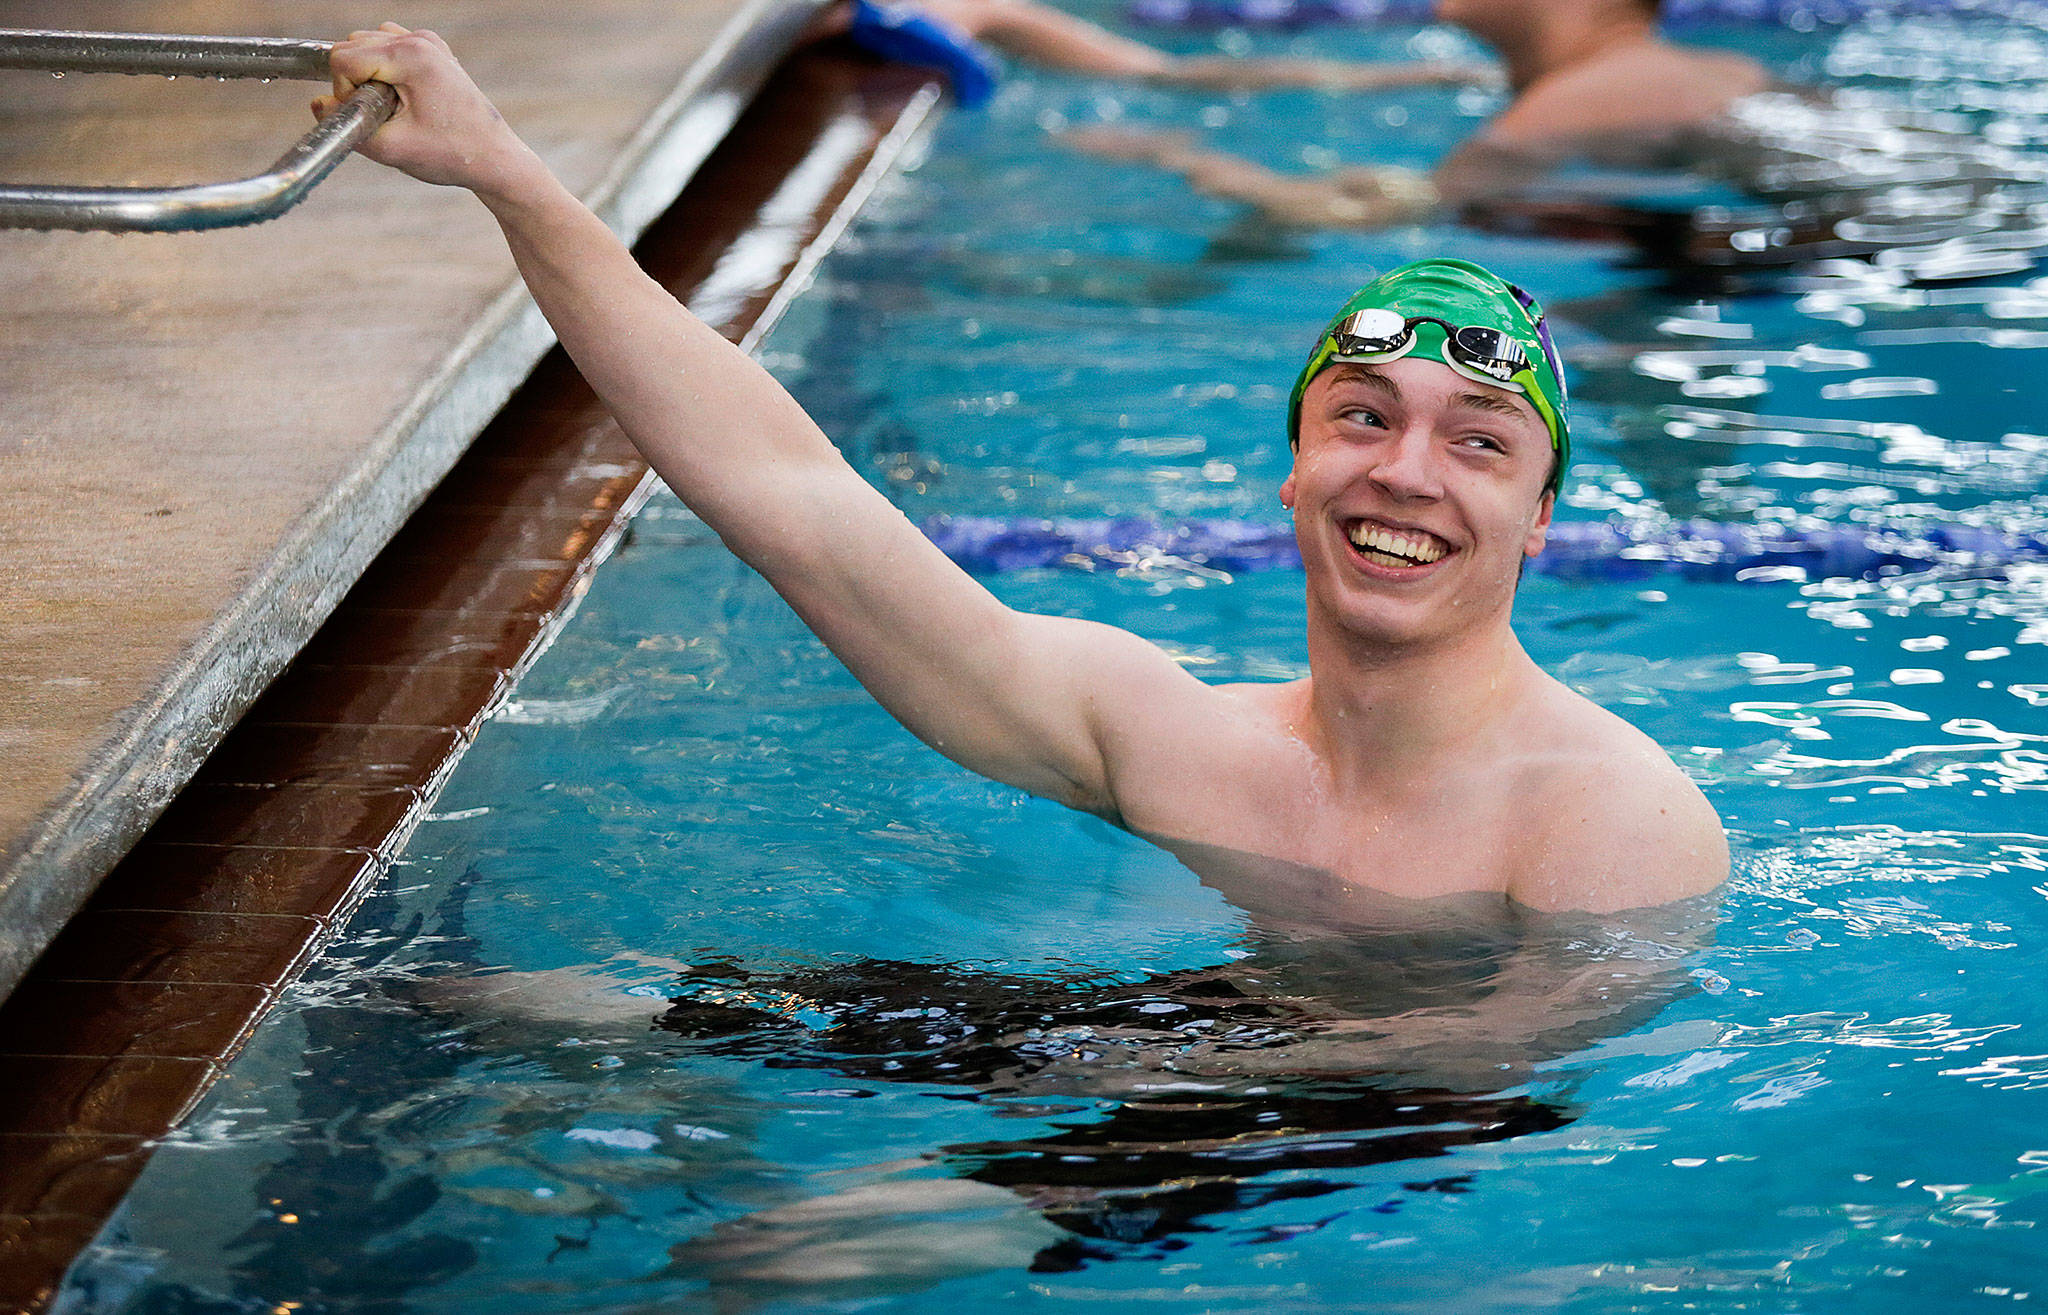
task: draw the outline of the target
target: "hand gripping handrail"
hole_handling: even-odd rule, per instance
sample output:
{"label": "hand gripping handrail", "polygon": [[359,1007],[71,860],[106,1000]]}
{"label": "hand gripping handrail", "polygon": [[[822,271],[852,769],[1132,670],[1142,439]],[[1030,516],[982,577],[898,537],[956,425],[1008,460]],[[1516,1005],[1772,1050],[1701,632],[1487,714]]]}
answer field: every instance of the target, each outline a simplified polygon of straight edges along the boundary
{"label": "hand gripping handrail", "polygon": [[[369,81],[288,150],[266,173],[245,179],[167,187],[0,185],[0,227],[137,232],[191,231],[256,223],[276,217],[296,204],[392,114],[398,104],[396,92],[386,84]],[[330,42],[292,39],[0,29],[0,69],[232,78],[327,80]]]}

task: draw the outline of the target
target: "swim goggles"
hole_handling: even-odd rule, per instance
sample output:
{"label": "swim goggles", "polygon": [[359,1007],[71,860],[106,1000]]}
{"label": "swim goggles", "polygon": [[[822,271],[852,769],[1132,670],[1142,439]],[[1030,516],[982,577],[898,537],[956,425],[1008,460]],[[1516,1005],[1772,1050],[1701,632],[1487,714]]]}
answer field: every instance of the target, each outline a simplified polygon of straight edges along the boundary
{"label": "swim goggles", "polygon": [[[1406,316],[1386,307],[1367,307],[1342,318],[1325,336],[1322,353],[1303,378],[1333,363],[1374,364],[1399,359],[1416,349],[1418,325],[1433,324],[1445,333],[1439,360],[1466,378],[1523,395],[1539,415],[1560,454],[1565,451],[1565,423],[1520,340],[1504,330],[1482,325],[1456,326],[1437,316]],[[1506,287],[1530,318],[1547,365],[1562,394],[1564,374],[1547,327],[1546,317],[1534,309],[1533,299],[1516,286]]]}
{"label": "swim goggles", "polygon": [[1515,376],[1531,372],[1531,361],[1521,343],[1502,330],[1484,326],[1455,326],[1436,316],[1404,317],[1390,308],[1365,308],[1346,317],[1332,330],[1330,362],[1369,364],[1388,362],[1408,355],[1417,344],[1416,326],[1427,322],[1445,330],[1444,363],[1468,378],[1519,393],[1529,394],[1530,388]]}

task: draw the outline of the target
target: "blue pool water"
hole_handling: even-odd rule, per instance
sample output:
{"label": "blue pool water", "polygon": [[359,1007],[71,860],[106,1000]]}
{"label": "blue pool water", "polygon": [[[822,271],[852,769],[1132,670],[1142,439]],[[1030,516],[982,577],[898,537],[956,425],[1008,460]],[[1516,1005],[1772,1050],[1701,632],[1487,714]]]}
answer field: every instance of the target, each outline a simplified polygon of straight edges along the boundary
{"label": "blue pool water", "polygon": [[[396,868],[164,1149],[70,1280],[69,1310],[188,1311],[1055,1310],[1118,1301],[1183,1311],[1951,1311],[2048,1299],[2048,1012],[2037,974],[2048,925],[2048,567],[1853,579],[1526,581],[1517,625],[1537,659],[1665,744],[1729,820],[1738,870],[1718,903],[1599,921],[1389,903],[1319,930],[1230,904],[1145,842],[965,774],[897,730],[771,594],[672,499],[653,501],[550,651],[488,724]],[[1355,160],[1427,164],[1492,107],[1486,96],[1426,90],[1378,100],[1208,98],[1019,75],[983,115],[949,117],[922,164],[891,184],[768,342],[768,361],[863,470],[913,515],[1277,517],[1286,382],[1321,314],[1373,270],[1430,251],[1482,259],[1544,294],[1575,373],[1580,457],[1562,515],[1653,524],[1698,518],[1914,532],[1944,522],[2048,532],[2048,422],[2039,402],[2048,300],[2027,278],[1928,288],[1829,270],[1736,292],[1675,288],[1604,248],[1431,229],[1371,236],[1271,232],[1161,176],[1066,155],[1047,132],[1116,117],[1179,128],[1294,169]],[[1008,602],[1133,627],[1214,680],[1294,678],[1304,672],[1298,573],[1223,574],[1169,558],[989,577]],[[2035,29],[1923,19],[1822,33],[1708,33],[1898,106],[1971,105],[1986,131],[2037,140],[2048,101],[1991,77],[2048,69]],[[1411,28],[1317,35],[1354,53],[1458,54],[1455,35]]]}

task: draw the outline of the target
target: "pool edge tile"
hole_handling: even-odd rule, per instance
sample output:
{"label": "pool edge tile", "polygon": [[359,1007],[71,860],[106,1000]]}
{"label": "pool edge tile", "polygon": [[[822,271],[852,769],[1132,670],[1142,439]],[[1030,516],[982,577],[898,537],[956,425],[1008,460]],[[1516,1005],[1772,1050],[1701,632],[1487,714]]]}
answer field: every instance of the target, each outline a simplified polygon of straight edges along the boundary
{"label": "pool edge tile", "polygon": [[38,975],[20,987],[0,1016],[0,1055],[46,1057],[171,1058],[217,1060],[232,1050],[272,1002],[271,988],[258,984],[145,980],[109,981],[46,979]]}
{"label": "pool edge tile", "polygon": [[168,911],[265,914],[272,913],[327,918],[351,901],[351,891],[371,879],[378,860],[373,850],[220,845],[150,841],[134,849],[103,885],[92,906],[103,911]]}
{"label": "pool edge tile", "polygon": [[159,1136],[186,1112],[215,1075],[215,1064],[205,1059],[157,1057],[101,1057],[0,1055],[0,1087],[17,1093],[7,1106],[0,1106],[0,1132]]}
{"label": "pool edge tile", "polygon": [[0,1311],[33,1312],[41,1310],[56,1294],[75,1257],[92,1242],[105,1222],[101,1219],[70,1215],[0,1215]]}

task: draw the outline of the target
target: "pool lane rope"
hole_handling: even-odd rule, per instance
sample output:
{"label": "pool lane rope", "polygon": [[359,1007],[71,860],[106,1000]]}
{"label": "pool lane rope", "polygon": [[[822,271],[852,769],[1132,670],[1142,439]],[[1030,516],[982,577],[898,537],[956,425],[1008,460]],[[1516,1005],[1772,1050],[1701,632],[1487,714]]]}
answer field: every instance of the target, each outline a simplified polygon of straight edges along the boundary
{"label": "pool lane rope", "polygon": [[[1904,532],[1834,525],[1805,529],[1698,521],[1645,530],[1607,522],[1557,522],[1551,526],[1545,551],[1531,562],[1532,570],[1565,579],[1630,581],[1672,576],[1704,581],[1751,582],[1836,578],[1872,579],[1944,568],[2001,574],[2017,564],[2048,563],[2048,535],[2017,534],[1957,523]],[[1234,573],[1302,568],[1291,524],[1215,518],[1164,523],[1150,518],[1055,519],[941,516],[920,523],[926,535],[964,569],[977,574],[1050,569],[1121,569],[1149,564]]]}

